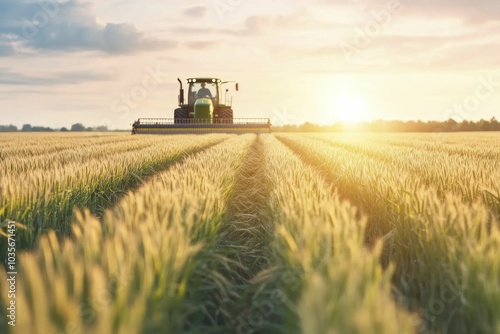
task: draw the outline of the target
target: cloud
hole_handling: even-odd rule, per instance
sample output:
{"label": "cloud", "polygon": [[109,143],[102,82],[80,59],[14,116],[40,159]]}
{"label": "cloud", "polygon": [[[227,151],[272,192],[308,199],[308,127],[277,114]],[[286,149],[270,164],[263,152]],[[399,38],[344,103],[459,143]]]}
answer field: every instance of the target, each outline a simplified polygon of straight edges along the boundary
{"label": "cloud", "polygon": [[[398,3],[405,12],[427,17],[450,17],[461,18],[465,21],[477,22],[482,21],[496,21],[500,20],[500,2],[496,0],[398,0],[372,0],[368,1],[348,0],[310,0],[307,4],[311,6],[320,5],[327,7],[351,7],[364,8],[364,10],[380,10],[389,7],[391,3]],[[301,0],[296,2],[302,3]]]}
{"label": "cloud", "polygon": [[[459,68],[476,69],[482,67],[481,61],[488,65],[493,64],[498,49],[495,45],[495,38],[500,38],[500,23],[490,22],[476,22],[470,19],[469,11],[477,14],[471,16],[489,15],[488,11],[494,12],[497,5],[491,1],[479,0],[480,6],[471,11],[472,4],[458,0],[456,9],[449,0],[436,0],[431,3],[425,0],[427,7],[423,7],[421,3],[410,0],[400,0],[401,8],[381,25],[380,33],[370,37],[368,45],[358,48],[352,64],[348,64],[340,45],[347,44],[354,45],[359,31],[366,34],[366,25],[382,16],[373,14],[373,10],[380,14],[382,10],[389,8],[392,0],[371,0],[363,5],[349,0],[338,0],[335,4],[322,2],[322,6],[278,14],[265,14],[249,15],[236,22],[229,23],[224,27],[217,26],[173,27],[171,30],[192,38],[183,45],[192,49],[205,49],[210,47],[214,40],[224,41],[238,49],[247,50],[244,48],[252,44],[252,49],[259,50],[284,64],[294,60],[309,70],[317,64],[318,58],[330,58],[332,63],[330,67],[338,69],[347,67],[353,70],[374,71],[384,70],[395,71],[401,69],[417,71],[422,70]],[[338,9],[339,3],[344,6],[343,10],[364,7],[359,11],[347,15]],[[197,42],[200,35],[207,36],[208,42]],[[255,53],[249,52],[242,52],[243,56]]]}
{"label": "cloud", "polygon": [[452,17],[461,18],[463,21],[471,23],[477,23],[493,21],[500,21],[500,2],[496,0],[476,0],[472,1],[466,0],[423,0],[417,1],[401,0],[402,6],[408,6],[409,13],[410,12],[418,15],[430,17],[434,16],[447,17]]}
{"label": "cloud", "polygon": [[193,41],[191,42],[187,42],[186,45],[188,48],[196,50],[206,49],[217,45],[220,43],[216,41]]}
{"label": "cloud", "polygon": [[[5,56],[13,56],[15,53],[15,51],[11,43],[8,42],[4,40],[0,39],[0,57]],[[5,38],[8,39],[8,38],[9,37]]]}
{"label": "cloud", "polygon": [[310,15],[306,12],[301,13],[296,13],[288,15],[254,15],[247,18],[244,23],[244,28],[238,32],[241,35],[264,35],[285,30],[301,30],[305,28],[309,28],[312,22]]}
{"label": "cloud", "polygon": [[[304,12],[282,15],[273,15],[269,14],[263,15],[251,15],[241,20],[230,23],[226,22],[222,25],[214,25],[213,23],[201,22],[193,26],[180,25],[171,27],[171,31],[177,34],[187,35],[220,36],[248,37],[253,36],[267,36],[277,32],[289,30],[300,30],[310,28],[317,25],[308,14]],[[335,24],[329,24],[328,27],[335,27]]]}
{"label": "cloud", "polygon": [[28,75],[16,72],[6,68],[0,68],[0,85],[7,85],[40,86],[64,84],[77,84],[96,81],[109,81],[114,79],[113,75],[106,73],[84,71],[73,71],[61,72],[49,75]]}
{"label": "cloud", "polygon": [[[347,62],[340,44],[336,41],[329,45],[309,49],[303,48],[295,50],[294,54],[306,57],[331,59],[333,67],[337,69],[346,68],[358,70],[362,69],[366,72],[385,70],[386,71],[411,71],[416,72],[420,71],[459,70],[479,70],[490,67],[494,67],[498,63],[497,56],[500,51],[500,44],[492,41],[494,35],[489,34],[488,38],[481,40],[484,29],[475,33],[465,34],[457,36],[413,36],[397,35],[381,36],[374,40],[365,48],[351,50],[354,54],[350,54],[351,62]],[[500,35],[496,34],[499,39]]]}
{"label": "cloud", "polygon": [[195,7],[191,7],[183,11],[183,15],[190,18],[200,18],[205,16],[208,12],[208,8],[204,6],[193,6]]}
{"label": "cloud", "polygon": [[5,34],[10,34],[15,36],[13,40],[35,50],[88,51],[99,51],[112,54],[120,54],[151,50],[170,48],[175,46],[177,42],[154,39],[148,37],[134,26],[126,23],[108,23],[104,25],[98,24],[90,4],[74,0],[63,3],[52,0],[33,2],[25,0],[18,1],[8,0],[0,0],[0,34],[4,34],[0,41],[0,46],[7,41]]}

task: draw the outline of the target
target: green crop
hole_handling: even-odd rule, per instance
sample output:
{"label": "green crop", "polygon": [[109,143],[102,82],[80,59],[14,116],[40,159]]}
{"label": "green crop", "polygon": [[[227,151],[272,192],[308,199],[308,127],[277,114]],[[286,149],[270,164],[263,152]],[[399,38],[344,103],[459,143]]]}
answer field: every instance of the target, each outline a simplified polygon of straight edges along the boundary
{"label": "green crop", "polygon": [[7,325],[6,308],[10,303],[7,268],[0,270],[0,332],[11,333],[55,334],[118,333],[425,333],[500,333],[500,136],[496,134],[309,134],[131,136],[122,134],[91,135],[90,134],[0,134],[0,244],[1,258],[7,262],[7,238],[9,222],[16,222],[16,327]]}

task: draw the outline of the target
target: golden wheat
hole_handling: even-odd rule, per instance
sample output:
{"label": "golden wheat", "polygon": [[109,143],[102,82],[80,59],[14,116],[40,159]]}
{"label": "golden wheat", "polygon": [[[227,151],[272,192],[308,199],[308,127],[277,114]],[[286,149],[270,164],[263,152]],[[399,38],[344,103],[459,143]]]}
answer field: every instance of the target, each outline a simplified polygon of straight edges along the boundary
{"label": "golden wheat", "polygon": [[[72,134],[8,134],[0,136],[0,225],[12,219],[27,226],[28,232],[18,231],[21,248],[36,247],[19,255],[17,283],[17,327],[11,327],[0,320],[0,329],[13,333],[209,333],[500,333],[500,221],[500,135],[494,134],[312,134],[172,136],[147,136]],[[1,312],[8,304],[6,270],[0,270]]]}

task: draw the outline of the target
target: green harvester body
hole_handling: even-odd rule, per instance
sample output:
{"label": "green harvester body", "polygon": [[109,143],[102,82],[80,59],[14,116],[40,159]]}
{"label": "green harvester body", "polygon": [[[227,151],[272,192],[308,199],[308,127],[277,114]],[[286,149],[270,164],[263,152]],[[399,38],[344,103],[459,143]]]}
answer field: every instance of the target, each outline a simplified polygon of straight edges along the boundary
{"label": "green harvester body", "polygon": [[213,116],[214,109],[214,105],[211,99],[209,98],[200,98],[195,101],[194,106],[194,118],[197,119],[208,119],[212,120]]}

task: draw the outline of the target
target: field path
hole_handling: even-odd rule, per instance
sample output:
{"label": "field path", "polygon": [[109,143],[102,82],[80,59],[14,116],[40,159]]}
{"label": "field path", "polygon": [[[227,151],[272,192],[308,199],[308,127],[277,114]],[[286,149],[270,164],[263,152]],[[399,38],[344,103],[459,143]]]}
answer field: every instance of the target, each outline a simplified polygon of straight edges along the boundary
{"label": "field path", "polygon": [[[205,324],[203,328],[203,333],[234,333],[241,332],[242,320],[253,312],[253,308],[258,304],[258,299],[255,295],[260,286],[254,282],[255,277],[269,269],[270,263],[270,244],[275,234],[274,226],[268,205],[271,182],[269,175],[266,157],[264,155],[264,145],[260,136],[256,136],[252,144],[244,155],[244,159],[236,171],[234,182],[228,190],[224,212],[221,217],[221,223],[214,243],[202,251],[202,256],[206,256],[203,271],[211,270],[213,279],[207,280],[205,286],[197,289],[210,292],[203,298],[212,300],[212,307],[198,310],[191,315],[189,323],[197,323],[196,327],[192,328],[187,325],[186,331],[200,330],[200,322]],[[192,276],[192,281],[200,281],[196,274]],[[198,277],[205,274],[199,270]]]}

